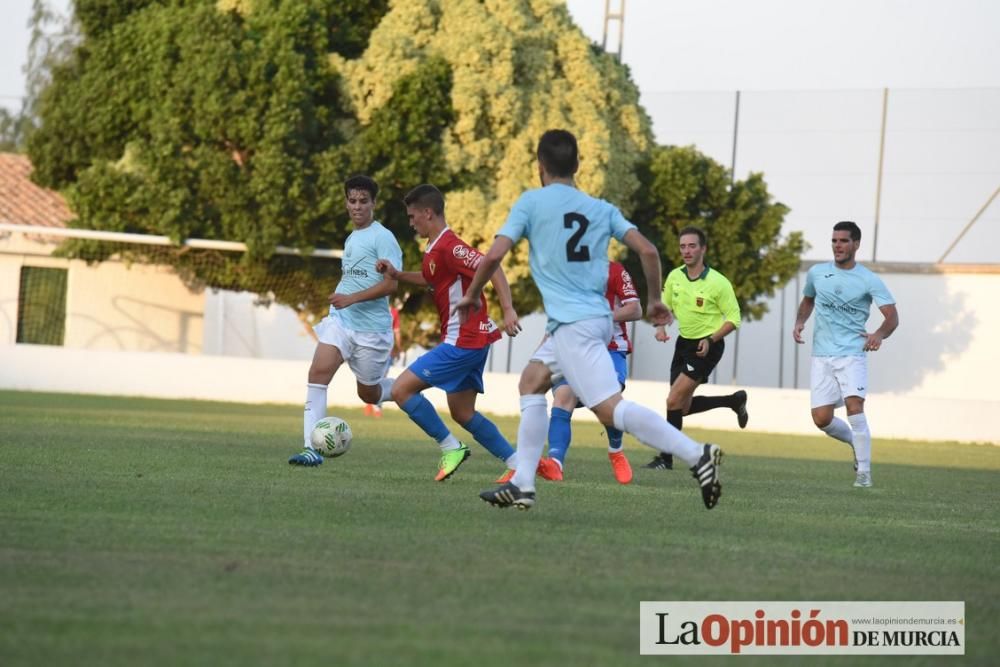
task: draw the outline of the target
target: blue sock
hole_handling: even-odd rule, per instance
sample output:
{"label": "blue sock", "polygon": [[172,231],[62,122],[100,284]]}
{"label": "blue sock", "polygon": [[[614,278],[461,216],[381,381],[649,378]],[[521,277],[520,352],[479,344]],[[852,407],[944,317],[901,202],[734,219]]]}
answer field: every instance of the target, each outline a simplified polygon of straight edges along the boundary
{"label": "blue sock", "polygon": [[609,450],[617,451],[622,448],[622,444],[623,432],[609,425],[606,429],[608,438]]}
{"label": "blue sock", "polygon": [[505,461],[514,453],[514,449],[498,429],[495,424],[476,411],[471,420],[463,426],[473,437],[476,441],[501,461]]}
{"label": "blue sock", "polygon": [[557,407],[553,407],[551,413],[548,435],[549,449],[549,456],[558,460],[560,463],[564,462],[566,454],[571,442],[571,435],[570,420],[572,412]]}
{"label": "blue sock", "polygon": [[443,422],[430,402],[418,392],[410,398],[401,408],[425,433],[439,443],[450,435],[450,431]]}

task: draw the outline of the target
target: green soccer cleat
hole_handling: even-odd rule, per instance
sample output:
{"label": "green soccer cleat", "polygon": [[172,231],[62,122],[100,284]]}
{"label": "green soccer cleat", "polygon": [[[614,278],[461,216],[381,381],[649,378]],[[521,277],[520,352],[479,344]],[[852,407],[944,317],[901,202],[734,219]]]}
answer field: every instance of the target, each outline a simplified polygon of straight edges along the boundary
{"label": "green soccer cleat", "polygon": [[435,477],[435,481],[444,481],[454,474],[465,460],[471,455],[470,449],[463,443],[460,443],[460,447],[456,449],[447,450],[442,453],[439,463],[439,469]]}

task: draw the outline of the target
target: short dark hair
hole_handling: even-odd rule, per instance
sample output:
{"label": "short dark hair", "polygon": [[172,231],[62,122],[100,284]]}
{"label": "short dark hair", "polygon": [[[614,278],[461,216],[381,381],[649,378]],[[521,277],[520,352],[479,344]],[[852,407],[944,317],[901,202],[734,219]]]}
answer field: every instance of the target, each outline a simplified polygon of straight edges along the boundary
{"label": "short dark hair", "polygon": [[352,176],[345,181],[344,186],[345,197],[349,195],[351,190],[360,190],[367,191],[370,195],[372,200],[375,201],[379,188],[377,181],[366,175],[358,174]]}
{"label": "short dark hair", "polygon": [[404,198],[404,202],[407,207],[413,207],[426,208],[431,210],[437,215],[443,215],[445,206],[444,197],[440,190],[434,186],[429,184],[422,184],[417,186],[407,193]]}
{"label": "short dark hair", "polygon": [[562,178],[574,176],[578,168],[579,161],[577,141],[574,135],[567,130],[556,129],[546,131],[539,140],[537,151],[537,158],[551,176]]}
{"label": "short dark hair", "polygon": [[840,221],[835,224],[833,228],[834,231],[849,231],[852,241],[861,241],[861,230],[855,222],[851,221]]}
{"label": "short dark hair", "polygon": [[681,236],[694,234],[699,238],[700,246],[704,247],[707,246],[707,237],[705,232],[700,228],[693,226],[686,226],[678,232],[678,240]]}

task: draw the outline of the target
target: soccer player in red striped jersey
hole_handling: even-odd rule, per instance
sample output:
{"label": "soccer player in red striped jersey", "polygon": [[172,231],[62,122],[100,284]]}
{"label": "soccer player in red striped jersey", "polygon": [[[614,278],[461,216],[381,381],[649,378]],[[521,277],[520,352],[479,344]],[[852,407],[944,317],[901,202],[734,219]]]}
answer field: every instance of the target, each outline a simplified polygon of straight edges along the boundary
{"label": "soccer player in red striped jersey", "polygon": [[[483,372],[491,344],[502,337],[502,332],[488,316],[485,297],[481,296],[480,309],[463,324],[451,310],[463,296],[482,258],[481,253],[464,243],[447,225],[444,213],[444,196],[435,186],[425,184],[415,187],[404,199],[411,225],[420,237],[428,238],[420,272],[399,271],[388,261],[379,261],[375,268],[392,279],[431,288],[441,323],[441,342],[409,366],[394,382],[391,393],[392,398],[420,428],[438,443],[442,451],[436,481],[443,481],[452,475],[470,454],[469,448],[452,435],[430,403],[420,392],[430,387],[438,387],[446,391],[451,417],[473,435],[474,439],[511,469],[516,461],[514,450],[495,425],[476,410],[477,395],[483,392]],[[512,337],[520,331],[518,316],[513,308],[509,286],[501,268],[491,276],[503,311],[505,331]]]}
{"label": "soccer player in red striped jersey", "polygon": [[[608,285],[605,295],[611,309],[614,324],[612,338],[608,347],[617,375],[620,386],[624,390],[627,373],[627,356],[632,350],[632,344],[627,333],[627,322],[639,320],[643,315],[640,299],[631,276],[621,263],[612,261],[609,265]],[[539,467],[540,474],[548,479],[561,480],[566,454],[571,442],[571,430],[570,421],[573,411],[578,405],[578,398],[563,378],[553,382],[554,399],[548,431],[549,459],[543,459]],[[631,483],[633,475],[631,467],[622,449],[622,432],[612,426],[606,427],[609,457],[616,480],[622,484]],[[544,363],[549,356],[554,357],[549,347],[548,337],[532,357]]]}

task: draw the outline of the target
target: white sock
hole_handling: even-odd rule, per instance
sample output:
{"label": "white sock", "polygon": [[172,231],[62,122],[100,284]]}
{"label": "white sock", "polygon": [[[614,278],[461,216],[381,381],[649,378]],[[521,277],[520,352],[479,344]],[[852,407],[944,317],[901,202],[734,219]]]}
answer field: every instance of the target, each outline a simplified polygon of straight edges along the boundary
{"label": "white sock", "polygon": [[834,416],[832,420],[827,426],[821,428],[826,434],[833,438],[843,442],[849,445],[853,445],[853,436],[851,426],[846,422]]}
{"label": "white sock", "polygon": [[613,418],[615,428],[631,434],[644,444],[664,453],[676,455],[687,463],[689,467],[696,465],[701,458],[704,447],[676,429],[655,412],[634,402],[624,399],[615,406]]}
{"label": "white sock", "polygon": [[303,423],[304,435],[304,444],[306,448],[312,448],[310,435],[316,422],[325,417],[327,408],[327,385],[319,384],[307,383],[307,394],[304,409]]}
{"label": "white sock", "polygon": [[515,470],[517,466],[517,452],[511,455],[505,460],[505,464],[508,469]]}
{"label": "white sock", "polygon": [[446,438],[439,442],[439,446],[442,451],[446,451],[458,449],[461,447],[461,443],[454,435],[449,432]]}
{"label": "white sock", "polygon": [[517,447],[517,468],[512,483],[523,491],[534,491],[536,470],[546,444],[549,421],[548,408],[545,395],[524,395],[520,398],[521,418],[518,430]]}
{"label": "white sock", "polygon": [[381,404],[386,401],[391,401],[391,392],[394,382],[393,378],[386,377],[379,381],[379,384],[381,388],[381,395],[377,403],[380,408]]}
{"label": "white sock", "polygon": [[871,459],[871,435],[866,418],[864,413],[847,416],[850,423],[853,433],[853,439],[855,454],[858,465],[858,472],[863,472],[870,473]]}

